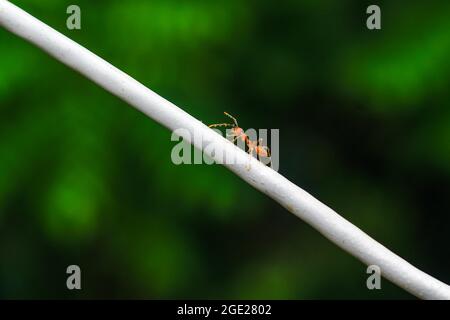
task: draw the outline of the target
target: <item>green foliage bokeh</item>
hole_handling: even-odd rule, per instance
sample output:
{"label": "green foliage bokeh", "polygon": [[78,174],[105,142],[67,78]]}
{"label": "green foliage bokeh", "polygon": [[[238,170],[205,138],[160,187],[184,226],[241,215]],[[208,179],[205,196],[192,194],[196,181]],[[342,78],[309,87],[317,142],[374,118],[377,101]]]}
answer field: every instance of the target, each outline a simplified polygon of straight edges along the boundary
{"label": "green foliage bokeh", "polygon": [[[242,127],[280,128],[280,172],[409,261],[443,280],[450,283],[448,245],[450,178],[450,62],[450,5],[443,1],[379,2],[382,9],[382,31],[368,31],[365,25],[367,3],[359,1],[249,1],[231,0],[209,1],[132,0],[76,1],[82,11],[82,30],[70,31],[65,27],[69,0],[16,0],[16,4],[115,65],[205,123],[223,122],[223,110],[237,116]],[[368,291],[365,286],[365,267],[294,216],[218,165],[174,165],[170,160],[171,147],[170,132],[36,48],[2,29],[0,33],[0,298],[411,298],[408,294],[384,280],[382,291]],[[65,287],[65,268],[72,263],[80,266],[83,273],[83,291],[70,293]]]}

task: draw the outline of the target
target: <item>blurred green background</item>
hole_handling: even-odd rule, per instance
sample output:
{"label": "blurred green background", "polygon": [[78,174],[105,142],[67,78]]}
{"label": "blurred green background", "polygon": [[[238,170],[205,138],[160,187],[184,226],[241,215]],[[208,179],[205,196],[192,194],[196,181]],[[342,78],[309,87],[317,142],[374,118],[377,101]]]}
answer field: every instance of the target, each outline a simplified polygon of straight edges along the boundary
{"label": "blurred green background", "polygon": [[[224,121],[223,110],[235,114],[243,127],[280,129],[280,172],[407,260],[449,284],[450,280],[449,231],[450,223],[450,3],[446,1],[375,1],[382,9],[382,31],[369,31],[366,27],[366,7],[373,2],[320,0],[264,1],[222,0],[218,1],[120,0],[103,1],[13,0],[17,5],[96,53],[207,124]],[[384,279],[381,290],[367,291],[365,266],[324,238],[319,233],[219,165],[172,165],[170,132],[26,42],[0,28],[0,298],[183,298],[366,299],[413,298]],[[82,268],[82,291],[66,290],[66,266],[77,263]],[[66,9],[72,3],[82,7],[82,30],[72,32],[66,28]]]}

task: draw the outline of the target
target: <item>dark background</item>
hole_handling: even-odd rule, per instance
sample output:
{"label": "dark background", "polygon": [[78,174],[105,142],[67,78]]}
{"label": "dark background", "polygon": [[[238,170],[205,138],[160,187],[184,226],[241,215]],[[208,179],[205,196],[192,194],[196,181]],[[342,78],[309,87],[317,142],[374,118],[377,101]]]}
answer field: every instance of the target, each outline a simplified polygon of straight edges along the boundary
{"label": "dark background", "polygon": [[[14,0],[16,4],[120,68],[205,123],[224,122],[223,110],[234,114],[244,128],[280,128],[280,172],[411,263],[443,281],[450,283],[449,229],[450,225],[450,91],[450,5],[448,1],[298,1],[220,1],[118,0],[114,1]],[[291,214],[219,165],[174,165],[170,159],[171,148],[170,132],[24,41],[0,29],[0,298],[141,298],[408,299],[413,297],[383,279],[382,290],[369,291],[366,287],[366,267]],[[77,263],[82,268],[82,291],[66,290],[66,266]],[[82,30],[72,32],[66,28],[66,9],[71,3],[81,6]],[[382,12],[382,30],[371,31],[366,28],[367,5],[379,4]]]}

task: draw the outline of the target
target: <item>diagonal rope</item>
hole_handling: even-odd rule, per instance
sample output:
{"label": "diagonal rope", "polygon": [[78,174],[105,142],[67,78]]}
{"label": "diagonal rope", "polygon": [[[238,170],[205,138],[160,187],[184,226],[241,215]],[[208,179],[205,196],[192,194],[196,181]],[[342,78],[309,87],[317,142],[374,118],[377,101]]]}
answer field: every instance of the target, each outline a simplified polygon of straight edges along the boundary
{"label": "diagonal rope", "polygon": [[[334,211],[276,172],[253,158],[249,159],[248,154],[243,151],[190,115],[96,55],[27,13],[6,0],[0,0],[0,24],[6,29],[32,43],[63,63],[144,113],[149,117],[171,130],[185,128],[182,137],[212,158],[218,161],[220,152],[233,155],[239,164],[223,164],[229,169],[251,185],[276,201],[288,210],[311,225],[331,241],[367,265],[376,265],[380,267],[383,276],[417,297],[427,299],[450,299],[450,286],[436,279],[416,268],[373,239]],[[201,134],[205,142],[209,141],[215,145],[215,154],[208,150],[203,143],[190,138],[195,134]]]}

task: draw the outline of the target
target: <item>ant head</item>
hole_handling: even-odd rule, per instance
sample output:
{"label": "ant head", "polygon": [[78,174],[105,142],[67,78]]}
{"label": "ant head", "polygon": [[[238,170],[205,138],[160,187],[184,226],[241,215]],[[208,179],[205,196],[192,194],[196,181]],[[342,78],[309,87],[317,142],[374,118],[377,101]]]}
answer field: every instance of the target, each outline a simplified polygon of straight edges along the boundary
{"label": "ant head", "polygon": [[231,129],[232,131],[235,135],[239,135],[244,134],[244,130],[241,128],[237,126],[235,126]]}

